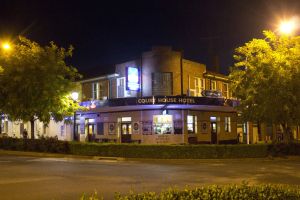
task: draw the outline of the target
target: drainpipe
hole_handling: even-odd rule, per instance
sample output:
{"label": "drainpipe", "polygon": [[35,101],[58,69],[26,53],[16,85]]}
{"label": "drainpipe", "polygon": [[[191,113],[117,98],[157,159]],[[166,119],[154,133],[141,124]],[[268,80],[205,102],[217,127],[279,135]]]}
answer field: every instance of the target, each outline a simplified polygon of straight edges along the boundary
{"label": "drainpipe", "polygon": [[142,68],[143,64],[143,53],[141,54],[140,63],[140,75],[141,73],[140,78],[140,82],[141,80],[140,87],[140,97],[143,97],[143,66]]}
{"label": "drainpipe", "polygon": [[183,50],[181,50],[180,63],[180,73],[181,77],[180,75],[181,81],[180,79],[181,83],[181,96],[183,96]]}

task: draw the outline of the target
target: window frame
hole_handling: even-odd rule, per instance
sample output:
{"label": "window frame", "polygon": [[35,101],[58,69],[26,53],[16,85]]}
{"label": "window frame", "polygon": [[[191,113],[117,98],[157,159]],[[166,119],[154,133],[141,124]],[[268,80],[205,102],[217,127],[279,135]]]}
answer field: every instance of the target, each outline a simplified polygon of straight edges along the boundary
{"label": "window frame", "polygon": [[99,82],[93,82],[92,85],[92,98],[93,100],[98,99],[99,99]]}
{"label": "window frame", "polygon": [[226,133],[231,133],[232,130],[231,125],[231,117],[230,116],[226,116],[224,119],[224,129]]}
{"label": "window frame", "polygon": [[[195,115],[187,115],[187,129],[189,134],[197,134],[197,116]],[[192,125],[192,129],[194,130],[189,130],[189,125]],[[189,117],[192,117],[192,122],[189,122]]]}
{"label": "window frame", "polygon": [[[214,91],[217,91],[217,81],[215,80],[211,80],[210,83],[210,89]],[[214,89],[213,86],[213,82],[214,84]]]}
{"label": "window frame", "polygon": [[[223,83],[222,94],[224,97],[229,98],[229,84],[227,83]],[[226,86],[226,90],[225,92],[225,87],[223,86]]]}

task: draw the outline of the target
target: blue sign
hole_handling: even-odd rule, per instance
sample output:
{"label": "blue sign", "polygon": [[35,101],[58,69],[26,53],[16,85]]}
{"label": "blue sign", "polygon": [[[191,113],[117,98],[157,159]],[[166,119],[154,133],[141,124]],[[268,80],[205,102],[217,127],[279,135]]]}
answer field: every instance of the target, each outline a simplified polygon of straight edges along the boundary
{"label": "blue sign", "polygon": [[139,72],[138,68],[131,67],[127,67],[126,70],[126,88],[127,90],[138,91],[140,88],[140,83]]}

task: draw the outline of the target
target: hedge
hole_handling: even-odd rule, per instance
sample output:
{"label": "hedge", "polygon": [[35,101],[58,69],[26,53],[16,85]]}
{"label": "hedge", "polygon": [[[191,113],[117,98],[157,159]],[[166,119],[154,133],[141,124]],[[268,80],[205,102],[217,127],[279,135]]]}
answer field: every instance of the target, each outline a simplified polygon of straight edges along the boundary
{"label": "hedge", "polygon": [[[187,200],[185,199],[194,200],[258,200],[300,200],[300,195],[299,186],[277,185],[266,184],[256,185],[241,184],[239,185],[231,185],[219,186],[215,185],[196,188],[187,188],[183,190],[175,189],[170,189],[166,191],[159,193],[152,192],[138,193],[130,192],[129,194],[125,195],[116,194],[114,199],[117,200],[182,200]],[[93,200],[104,199],[98,197],[97,193],[96,193],[89,197],[85,195],[81,196],[81,200]]]}
{"label": "hedge", "polygon": [[104,156],[111,157],[139,158],[149,158],[172,159],[193,159],[224,158],[264,157],[268,156],[268,145],[151,145],[129,144],[94,144],[74,143],[70,143],[70,153],[77,155]]}
{"label": "hedge", "polygon": [[84,143],[60,141],[56,138],[43,138],[34,140],[26,139],[25,140],[21,139],[6,137],[2,137],[0,140],[0,149],[10,150],[43,152],[56,153],[61,153],[79,155],[95,156],[114,157],[137,158],[148,158],[171,159],[198,159],[221,158],[261,158],[271,156],[300,155],[300,143],[280,144],[263,144],[247,145],[243,144],[235,145],[153,145],[131,144],[116,144],[94,143]]}
{"label": "hedge", "polygon": [[0,149],[8,150],[27,151],[41,152],[52,153],[70,153],[70,146],[68,142],[64,141],[60,141],[55,137],[49,137],[31,140],[32,139],[21,139],[9,137],[4,137],[0,138]]}

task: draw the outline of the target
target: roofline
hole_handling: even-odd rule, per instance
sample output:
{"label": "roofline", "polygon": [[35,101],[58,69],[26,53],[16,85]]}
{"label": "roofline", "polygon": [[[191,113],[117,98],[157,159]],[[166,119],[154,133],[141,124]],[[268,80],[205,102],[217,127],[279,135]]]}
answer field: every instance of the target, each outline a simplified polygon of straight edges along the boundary
{"label": "roofline", "polygon": [[228,76],[227,76],[223,74],[209,71],[207,71],[203,73],[203,75],[204,77],[213,78],[218,80],[229,81],[229,80]]}
{"label": "roofline", "polygon": [[80,83],[84,83],[96,81],[106,79],[116,78],[119,77],[119,74],[115,73],[111,74],[105,75],[104,76],[100,76],[96,77],[83,80],[79,81]]}

